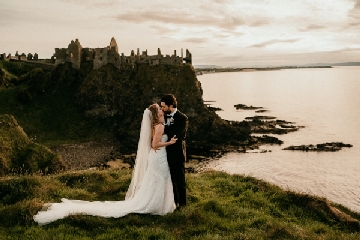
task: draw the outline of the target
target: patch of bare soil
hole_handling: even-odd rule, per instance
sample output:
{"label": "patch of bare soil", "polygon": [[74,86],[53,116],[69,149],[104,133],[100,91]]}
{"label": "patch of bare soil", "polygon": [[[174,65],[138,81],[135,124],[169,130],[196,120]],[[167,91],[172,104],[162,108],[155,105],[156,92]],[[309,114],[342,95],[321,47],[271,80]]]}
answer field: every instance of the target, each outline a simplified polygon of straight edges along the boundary
{"label": "patch of bare soil", "polygon": [[55,153],[61,155],[64,161],[70,166],[70,170],[81,170],[91,168],[93,167],[106,166],[109,160],[113,160],[116,154],[116,143],[110,140],[106,140],[102,141],[93,141],[82,143],[70,144],[66,144],[50,148]]}

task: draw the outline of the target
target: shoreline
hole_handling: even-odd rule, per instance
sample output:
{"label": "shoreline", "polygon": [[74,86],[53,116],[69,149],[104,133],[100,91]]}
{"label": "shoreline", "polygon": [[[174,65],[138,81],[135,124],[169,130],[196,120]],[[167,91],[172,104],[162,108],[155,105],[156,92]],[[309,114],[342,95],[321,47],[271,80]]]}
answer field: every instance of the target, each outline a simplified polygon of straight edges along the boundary
{"label": "shoreline", "polygon": [[215,73],[234,72],[245,72],[264,71],[275,71],[285,69],[295,69],[314,68],[333,68],[333,66],[283,66],[281,67],[277,67],[257,68],[195,68],[195,71],[196,75],[210,74]]}

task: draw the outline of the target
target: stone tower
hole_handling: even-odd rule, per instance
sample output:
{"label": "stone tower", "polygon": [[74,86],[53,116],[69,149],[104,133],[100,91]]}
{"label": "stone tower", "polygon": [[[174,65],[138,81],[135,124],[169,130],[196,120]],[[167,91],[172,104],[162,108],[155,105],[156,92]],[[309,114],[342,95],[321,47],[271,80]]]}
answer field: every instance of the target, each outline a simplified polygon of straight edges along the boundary
{"label": "stone tower", "polygon": [[110,42],[110,49],[114,49],[117,54],[118,52],[118,46],[114,37],[113,36]]}
{"label": "stone tower", "polygon": [[78,69],[80,68],[81,59],[82,47],[78,39],[76,39],[74,43],[73,39],[69,45],[68,44],[67,61],[72,63],[73,68]]}

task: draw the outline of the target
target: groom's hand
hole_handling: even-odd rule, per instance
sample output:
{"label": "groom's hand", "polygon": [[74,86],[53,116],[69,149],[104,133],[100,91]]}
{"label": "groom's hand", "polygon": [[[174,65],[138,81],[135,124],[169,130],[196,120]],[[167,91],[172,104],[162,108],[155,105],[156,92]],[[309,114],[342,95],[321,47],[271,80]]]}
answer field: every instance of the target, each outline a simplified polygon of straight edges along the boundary
{"label": "groom's hand", "polygon": [[175,137],[177,136],[175,135],[174,135],[169,142],[172,144],[173,144],[179,139]]}

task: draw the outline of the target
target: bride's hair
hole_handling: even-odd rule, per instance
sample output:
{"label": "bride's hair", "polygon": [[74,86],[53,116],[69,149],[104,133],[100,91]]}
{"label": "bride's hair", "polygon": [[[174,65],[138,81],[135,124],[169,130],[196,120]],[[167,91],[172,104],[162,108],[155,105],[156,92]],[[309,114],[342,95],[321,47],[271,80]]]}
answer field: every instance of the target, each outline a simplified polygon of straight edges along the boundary
{"label": "bride's hair", "polygon": [[159,121],[159,117],[158,113],[159,105],[157,104],[153,104],[149,106],[148,109],[151,113],[151,120],[152,126],[153,126],[160,123]]}

